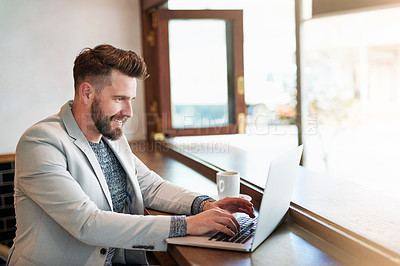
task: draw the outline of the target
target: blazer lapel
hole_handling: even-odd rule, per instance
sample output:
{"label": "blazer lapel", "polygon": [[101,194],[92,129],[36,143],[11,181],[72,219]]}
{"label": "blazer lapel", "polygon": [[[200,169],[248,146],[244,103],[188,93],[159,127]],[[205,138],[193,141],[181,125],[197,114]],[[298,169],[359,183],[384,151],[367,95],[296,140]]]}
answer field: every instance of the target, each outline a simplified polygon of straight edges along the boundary
{"label": "blazer lapel", "polygon": [[75,118],[74,118],[71,110],[72,100],[63,106],[60,111],[61,117],[68,133],[74,139],[74,144],[84,153],[93,169],[96,175],[97,179],[101,186],[103,193],[106,198],[108,203],[111,210],[113,210],[112,203],[111,195],[109,191],[107,183],[99,163],[86,138],[76,122]]}
{"label": "blazer lapel", "polygon": [[144,205],[139,183],[138,182],[136,174],[136,169],[134,163],[130,158],[130,155],[126,153],[131,153],[130,147],[124,137],[121,137],[121,139],[117,141],[111,141],[107,139],[104,139],[111,148],[121,164],[125,171],[127,176],[128,181],[130,181],[133,190],[134,198],[133,210],[131,210],[131,213],[140,214],[144,214]]}

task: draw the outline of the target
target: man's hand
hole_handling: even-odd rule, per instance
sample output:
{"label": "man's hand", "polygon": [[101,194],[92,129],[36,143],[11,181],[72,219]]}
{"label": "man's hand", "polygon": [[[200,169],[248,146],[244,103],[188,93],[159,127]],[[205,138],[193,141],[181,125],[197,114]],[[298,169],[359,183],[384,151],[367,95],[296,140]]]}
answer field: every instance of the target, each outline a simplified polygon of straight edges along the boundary
{"label": "man's hand", "polygon": [[219,207],[219,208],[227,210],[232,213],[238,212],[242,212],[247,214],[251,217],[253,218],[255,217],[253,204],[247,200],[241,198],[235,197],[227,197],[220,200],[212,202],[207,202],[203,207],[203,211],[209,210],[213,208]]}
{"label": "man's hand", "polygon": [[187,235],[202,235],[211,231],[216,230],[224,233],[231,236],[238,232],[240,226],[235,218],[232,213],[237,212],[243,212],[247,214],[254,219],[255,216],[254,211],[253,204],[245,199],[233,197],[229,197],[213,202],[207,202],[203,207],[203,212],[194,216],[187,217]]}
{"label": "man's hand", "polygon": [[231,236],[238,232],[240,226],[235,218],[232,213],[218,207],[217,207],[204,211],[201,213],[193,216],[187,217],[187,235],[202,235],[208,232],[215,230],[219,231]]}

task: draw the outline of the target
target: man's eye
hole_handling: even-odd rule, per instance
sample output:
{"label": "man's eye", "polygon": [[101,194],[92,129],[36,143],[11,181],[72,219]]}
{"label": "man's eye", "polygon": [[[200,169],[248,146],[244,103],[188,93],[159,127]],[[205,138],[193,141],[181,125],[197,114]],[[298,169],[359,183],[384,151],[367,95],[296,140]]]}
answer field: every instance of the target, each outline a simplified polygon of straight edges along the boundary
{"label": "man's eye", "polygon": [[118,103],[119,102],[123,101],[123,98],[118,98],[116,99]]}

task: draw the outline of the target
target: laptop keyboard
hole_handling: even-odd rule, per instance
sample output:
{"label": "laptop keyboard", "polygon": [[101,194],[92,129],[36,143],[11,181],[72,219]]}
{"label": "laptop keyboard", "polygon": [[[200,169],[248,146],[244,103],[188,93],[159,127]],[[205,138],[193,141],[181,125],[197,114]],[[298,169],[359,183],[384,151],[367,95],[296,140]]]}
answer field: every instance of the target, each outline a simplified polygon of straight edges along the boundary
{"label": "laptop keyboard", "polygon": [[221,241],[225,242],[238,243],[244,244],[254,235],[258,219],[258,217],[254,218],[246,217],[240,217],[237,219],[240,225],[241,229],[240,231],[233,236],[230,236],[226,234],[221,232],[217,232],[210,237],[209,240]]}

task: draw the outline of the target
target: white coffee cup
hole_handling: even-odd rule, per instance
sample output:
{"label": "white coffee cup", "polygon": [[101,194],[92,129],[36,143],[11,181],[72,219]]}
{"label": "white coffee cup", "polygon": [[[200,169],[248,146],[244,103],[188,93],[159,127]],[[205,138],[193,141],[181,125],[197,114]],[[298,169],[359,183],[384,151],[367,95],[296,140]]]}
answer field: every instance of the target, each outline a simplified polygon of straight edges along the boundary
{"label": "white coffee cup", "polygon": [[223,172],[218,172],[216,175],[217,188],[219,200],[220,199],[227,197],[239,197],[240,185],[240,174],[237,172],[221,171]]}

